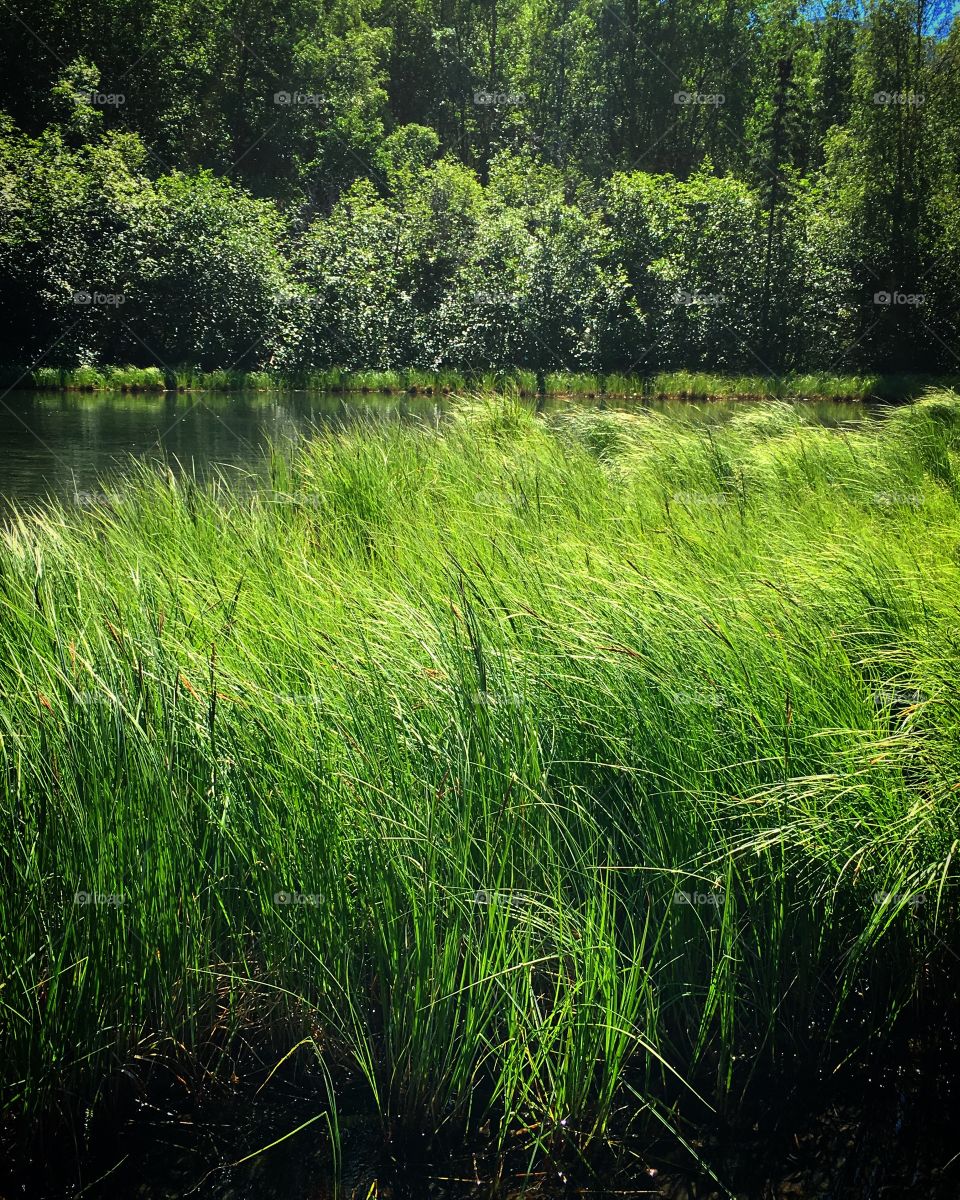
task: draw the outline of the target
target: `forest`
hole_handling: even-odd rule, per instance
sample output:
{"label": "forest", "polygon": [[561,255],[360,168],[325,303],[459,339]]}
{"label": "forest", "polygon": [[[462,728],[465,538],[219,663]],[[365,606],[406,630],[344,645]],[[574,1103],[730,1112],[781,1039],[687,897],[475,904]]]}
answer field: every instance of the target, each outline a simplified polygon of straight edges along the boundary
{"label": "forest", "polygon": [[306,369],[522,369],[646,374],[657,370],[942,372],[956,369],[960,270],[960,35],[948,0],[892,0],[816,5],[730,0],[290,0],[108,0],[4,0],[0,10],[0,282],[4,312],[0,364],[12,370],[103,365],[294,372]]}

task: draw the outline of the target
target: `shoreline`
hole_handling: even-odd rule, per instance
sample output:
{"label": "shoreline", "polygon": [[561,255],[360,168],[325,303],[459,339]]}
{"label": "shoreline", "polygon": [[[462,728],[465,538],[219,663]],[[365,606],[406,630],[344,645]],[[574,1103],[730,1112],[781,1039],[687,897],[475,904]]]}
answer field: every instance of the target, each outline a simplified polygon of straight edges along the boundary
{"label": "shoreline", "polygon": [[[524,372],[513,376],[490,373],[465,376],[403,372],[318,373],[306,376],[270,376],[262,372],[211,372],[177,380],[174,374],[145,369],[121,368],[37,371],[17,379],[6,388],[11,392],[156,395],[163,396],[236,393],[359,395],[438,397],[501,394],[524,400],[671,402],[709,403],[715,401],[754,403],[772,400],[800,403],[906,404],[928,392],[960,389],[960,377],[915,375],[817,377],[802,375],[775,378],[672,373],[646,377],[551,375],[540,392]],[[14,370],[0,371],[0,379],[16,374]]]}

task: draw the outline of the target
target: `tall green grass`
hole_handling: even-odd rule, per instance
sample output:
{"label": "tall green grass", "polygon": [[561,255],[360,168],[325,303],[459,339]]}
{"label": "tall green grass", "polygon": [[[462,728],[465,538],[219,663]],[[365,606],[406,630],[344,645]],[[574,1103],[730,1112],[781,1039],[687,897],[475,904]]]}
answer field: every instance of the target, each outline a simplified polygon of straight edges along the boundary
{"label": "tall green grass", "polygon": [[393,1147],[483,1134],[495,1145],[587,1153],[610,1137],[736,1105],[746,1086],[836,1064],[891,1031],[903,1009],[921,1010],[959,949],[956,903],[960,668],[956,637],[960,528],[960,398],[941,394],[855,432],[807,427],[799,410],[775,403],[711,429],[649,413],[574,411],[541,421],[512,399],[462,404],[444,429],[384,428],[321,436],[296,453],[272,456],[272,489],[197,483],[137,467],[106,504],[82,513],[56,507],[10,520],[0,543],[0,1031],[6,1119],[70,1118],[110,1101],[124,1079],[166,1066],[214,1071],[233,1032],[284,1051],[304,1039],[331,1072],[352,1071]]}
{"label": "tall green grass", "polygon": [[[409,369],[352,371],[336,368],[281,373],[264,371],[224,370],[203,371],[190,367],[165,370],[127,366],[101,367],[0,369],[0,384],[6,387],[88,391],[131,390],[231,391],[246,390],[276,391],[307,390],[341,393],[358,392],[453,394],[489,394],[534,397],[537,393],[537,374],[520,368],[481,372]],[[546,396],[576,399],[603,396],[624,398],[709,400],[715,398],[799,400],[840,400],[896,403],[915,398],[934,387],[949,388],[960,384],[957,378],[910,375],[843,375],[818,373],[753,376],[703,372],[675,371],[649,375],[555,372],[544,375],[543,386]]]}
{"label": "tall green grass", "polygon": [[[926,376],[905,374],[887,375],[843,375],[827,372],[756,376],[737,376],[705,372],[676,371],[658,374],[646,383],[644,390],[656,396],[695,399],[738,397],[756,399],[897,402],[917,398],[934,387],[948,388],[956,387],[959,381],[955,378],[934,379]],[[610,385],[610,391],[621,389],[631,392],[636,390],[620,382]]]}

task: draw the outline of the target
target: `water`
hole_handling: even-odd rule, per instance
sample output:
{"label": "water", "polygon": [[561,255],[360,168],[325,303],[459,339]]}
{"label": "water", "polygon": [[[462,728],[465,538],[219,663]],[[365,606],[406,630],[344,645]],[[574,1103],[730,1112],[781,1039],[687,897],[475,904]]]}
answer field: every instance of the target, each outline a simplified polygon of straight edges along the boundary
{"label": "water", "polygon": [[361,396],[348,398],[317,394],[269,395],[261,393],[227,395],[168,393],[143,394],[19,392],[0,397],[0,499],[25,506],[52,496],[72,502],[95,495],[104,478],[116,477],[132,457],[177,463],[203,477],[212,467],[257,469],[263,463],[266,445],[296,439],[319,427],[365,419],[437,419],[439,403],[428,397]]}
{"label": "water", "polygon": [[[17,392],[0,397],[0,502],[28,506],[51,496],[77,503],[96,495],[103,483],[129,463],[130,456],[175,463],[202,476],[213,468],[261,469],[266,446],[306,436],[320,427],[369,420],[439,420],[450,407],[450,399],[417,396],[238,393],[229,395],[169,393],[141,394]],[[800,405],[811,420],[825,425],[865,420],[869,410],[858,404],[806,402]],[[680,411],[706,422],[719,422],[747,406],[741,401],[717,401],[699,406],[672,401],[651,405],[665,411]],[[547,408],[560,408],[567,402],[553,401]],[[630,408],[629,401],[616,406]]]}

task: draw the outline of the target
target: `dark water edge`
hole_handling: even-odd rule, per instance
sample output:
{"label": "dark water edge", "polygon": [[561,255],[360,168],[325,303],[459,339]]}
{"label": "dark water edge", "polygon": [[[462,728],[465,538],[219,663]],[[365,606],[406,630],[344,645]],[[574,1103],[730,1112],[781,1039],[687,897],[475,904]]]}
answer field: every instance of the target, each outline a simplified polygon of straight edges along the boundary
{"label": "dark water edge", "polygon": [[431,1145],[415,1138],[390,1144],[373,1113],[364,1110],[360,1082],[345,1075],[336,1083],[340,1146],[338,1166],[323,1113],[330,1107],[320,1072],[301,1059],[272,1076],[265,1060],[239,1082],[191,1092],[172,1072],[159,1072],[148,1085],[135,1086],[76,1137],[51,1134],[1,1141],[0,1198],[11,1200],[275,1200],[494,1200],[647,1197],[674,1200],[955,1200],[960,1194],[960,1003],[954,1002],[931,1022],[916,1016],[890,1040],[837,1073],[804,1072],[802,1062],[747,1092],[726,1115],[695,1123],[675,1119],[681,1139],[657,1126],[636,1132],[636,1111],[622,1113],[608,1143],[593,1150],[587,1163],[561,1145],[533,1158],[529,1141],[518,1136],[499,1165],[483,1128],[466,1142],[455,1134]]}
{"label": "dark water edge", "polygon": [[[439,423],[455,402],[452,398],[368,393],[348,395],[309,392],[282,394],[253,392],[224,394],[154,393],[97,393],[20,391],[7,394],[0,405],[0,505],[34,505],[52,496],[66,503],[93,505],[105,487],[105,481],[122,475],[132,457],[205,477],[214,471],[232,475],[264,472],[268,446],[293,443],[322,429],[342,428],[359,423]],[[707,423],[721,423],[750,403],[719,398],[701,406],[688,401],[546,401],[546,413],[587,405],[629,410],[652,409]],[[810,401],[796,404],[813,424],[844,425],[867,421],[876,410],[856,402]]]}

